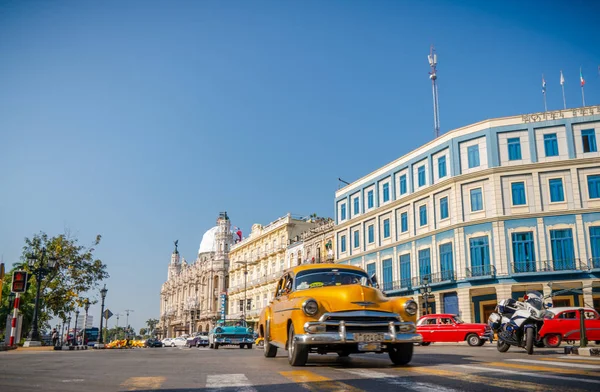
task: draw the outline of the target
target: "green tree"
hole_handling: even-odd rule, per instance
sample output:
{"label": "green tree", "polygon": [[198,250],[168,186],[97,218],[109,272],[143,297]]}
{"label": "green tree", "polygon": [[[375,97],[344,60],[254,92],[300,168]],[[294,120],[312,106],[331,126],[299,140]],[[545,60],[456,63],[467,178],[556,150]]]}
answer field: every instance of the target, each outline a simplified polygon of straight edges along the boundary
{"label": "green tree", "polygon": [[139,334],[139,335],[143,336],[142,337],[146,335],[148,331],[147,329],[142,327],[141,329],[140,327]]}
{"label": "green tree", "polygon": [[[21,305],[20,309],[24,317],[23,332],[29,331],[33,313],[37,285],[40,284],[40,300],[38,316],[41,330],[49,328],[49,321],[53,316],[64,320],[67,315],[83,305],[85,299],[80,295],[98,287],[100,281],[109,277],[106,271],[106,265],[94,257],[95,248],[100,242],[102,236],[98,234],[90,246],[80,245],[78,239],[71,236],[68,232],[51,238],[43,231],[30,238],[26,238],[19,264],[15,263],[12,270],[23,269],[31,273],[27,291],[21,297]],[[39,282],[32,273],[27,261],[31,256],[35,256],[39,263],[46,263],[48,257],[54,257],[58,260],[56,267],[51,271]],[[9,289],[2,297],[3,304],[0,314],[0,324],[5,324]],[[5,276],[5,289],[9,288],[12,277],[12,271]],[[45,254],[42,261],[42,255],[45,250]],[[92,299],[90,303],[96,302]]]}
{"label": "green tree", "polygon": [[153,336],[156,325],[158,325],[159,321],[156,319],[151,319],[153,318],[146,320],[146,325],[147,325],[149,330],[148,333],[148,334]]}

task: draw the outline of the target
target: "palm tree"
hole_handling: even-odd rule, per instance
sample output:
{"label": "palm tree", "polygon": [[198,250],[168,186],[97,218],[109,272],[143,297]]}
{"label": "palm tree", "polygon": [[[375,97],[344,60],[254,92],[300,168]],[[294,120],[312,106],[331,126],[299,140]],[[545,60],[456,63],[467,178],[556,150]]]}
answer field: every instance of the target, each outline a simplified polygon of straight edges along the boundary
{"label": "palm tree", "polygon": [[149,335],[153,335],[154,330],[156,326],[160,322],[156,319],[151,319],[153,318],[146,320],[146,324],[148,327],[148,333]]}

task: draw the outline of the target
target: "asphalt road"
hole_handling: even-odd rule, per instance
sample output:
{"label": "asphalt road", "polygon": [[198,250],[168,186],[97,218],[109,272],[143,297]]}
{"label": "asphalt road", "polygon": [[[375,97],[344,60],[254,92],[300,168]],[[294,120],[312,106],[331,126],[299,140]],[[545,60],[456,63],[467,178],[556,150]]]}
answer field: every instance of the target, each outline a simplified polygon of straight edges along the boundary
{"label": "asphalt road", "polygon": [[335,355],[310,355],[308,366],[292,368],[288,365],[286,353],[281,350],[276,358],[264,358],[261,350],[232,348],[209,349],[165,348],[118,350],[11,352],[0,352],[0,391],[91,391],[203,391],[284,392],[307,391],[434,391],[438,392],[515,390],[520,391],[557,391],[600,390],[600,359],[564,356],[561,349],[537,349],[535,355],[529,356],[521,349],[513,349],[504,354],[497,352],[495,345],[486,344],[482,347],[470,347],[462,345],[432,345],[427,347],[415,347],[415,354],[410,365],[405,367],[393,367],[386,354],[367,354],[340,358]]}

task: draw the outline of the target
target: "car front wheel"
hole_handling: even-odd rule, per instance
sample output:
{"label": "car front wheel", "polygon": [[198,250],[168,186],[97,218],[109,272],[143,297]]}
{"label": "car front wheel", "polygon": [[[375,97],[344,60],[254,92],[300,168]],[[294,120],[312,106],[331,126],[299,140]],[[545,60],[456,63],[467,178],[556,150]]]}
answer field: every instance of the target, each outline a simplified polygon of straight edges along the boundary
{"label": "car front wheel", "polygon": [[388,352],[390,359],[394,365],[406,365],[411,361],[413,353],[414,347],[413,343],[401,343],[399,344],[391,345]]}
{"label": "car front wheel", "polygon": [[543,338],[543,341],[544,345],[548,347],[553,348],[559,347],[562,341],[562,339],[561,335],[555,334],[551,334],[553,335],[548,335]]}
{"label": "car front wheel", "polygon": [[288,361],[291,366],[304,366],[308,359],[308,355],[309,351],[307,346],[294,342],[294,337],[295,335],[293,323],[292,325],[291,323],[288,335]]}
{"label": "car front wheel", "polygon": [[466,338],[467,343],[472,347],[480,345],[480,343],[481,339],[476,335],[478,334],[469,334]]}
{"label": "car front wheel", "polygon": [[269,333],[269,321],[267,321],[264,335],[263,344],[263,348],[264,356],[268,358],[271,358],[276,356],[277,352],[277,347],[273,345],[271,345],[268,339]]}

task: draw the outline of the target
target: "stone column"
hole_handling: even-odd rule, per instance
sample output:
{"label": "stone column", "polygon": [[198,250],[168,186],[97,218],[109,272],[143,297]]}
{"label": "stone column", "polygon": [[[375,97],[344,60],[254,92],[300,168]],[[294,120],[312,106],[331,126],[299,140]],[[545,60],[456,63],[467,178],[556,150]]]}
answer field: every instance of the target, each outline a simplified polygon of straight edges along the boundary
{"label": "stone column", "polygon": [[[553,303],[551,295],[552,293],[552,289],[546,284],[544,284],[543,287],[543,294],[545,299],[544,300],[544,304]],[[546,298],[547,297],[549,298]]]}
{"label": "stone column", "polygon": [[470,323],[474,322],[473,318],[472,303],[470,291],[470,288],[462,288],[457,290],[459,310],[459,315],[465,323]]}
{"label": "stone column", "polygon": [[434,295],[435,307],[436,313],[443,313],[443,305],[444,307],[443,300],[443,293],[435,292],[437,293],[433,293]]}
{"label": "stone column", "polygon": [[593,303],[593,294],[591,284],[592,286],[592,282],[593,281],[589,280],[587,281],[583,281],[582,283],[583,299],[584,303],[583,305],[587,307],[594,308]]}

